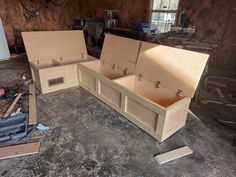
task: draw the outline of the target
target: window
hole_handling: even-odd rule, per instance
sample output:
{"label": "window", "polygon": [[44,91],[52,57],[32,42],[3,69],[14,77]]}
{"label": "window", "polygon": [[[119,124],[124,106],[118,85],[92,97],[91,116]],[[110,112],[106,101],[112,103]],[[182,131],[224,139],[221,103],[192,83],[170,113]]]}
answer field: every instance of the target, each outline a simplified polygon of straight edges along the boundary
{"label": "window", "polygon": [[154,0],[152,1],[151,18],[151,23],[153,23],[158,27],[158,31],[162,33],[165,32],[169,31],[171,26],[175,24],[176,13],[178,8],[179,0]]}

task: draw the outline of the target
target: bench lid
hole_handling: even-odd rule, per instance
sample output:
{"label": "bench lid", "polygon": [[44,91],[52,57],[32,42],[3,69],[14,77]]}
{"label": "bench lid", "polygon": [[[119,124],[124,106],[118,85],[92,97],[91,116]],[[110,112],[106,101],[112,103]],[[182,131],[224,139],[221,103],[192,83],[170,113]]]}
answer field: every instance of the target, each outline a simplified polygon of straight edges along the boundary
{"label": "bench lid", "polygon": [[114,72],[116,68],[117,69],[122,71],[126,70],[127,74],[133,74],[135,70],[135,67],[137,63],[138,54],[140,49],[141,41],[126,38],[109,34],[106,34],[106,35],[103,46],[100,59],[103,64],[110,65],[111,69],[113,66]]}
{"label": "bench lid", "polygon": [[83,31],[79,30],[74,30],[76,31],[44,31],[26,32],[22,32],[22,35],[25,47],[27,53],[28,59],[30,62],[35,61],[41,61],[50,59],[69,58],[73,57],[77,58],[81,58],[81,55],[86,54],[87,56],[87,51],[85,43]]}
{"label": "bench lid", "polygon": [[137,66],[135,71],[135,75],[136,74],[145,79],[153,82],[159,84],[160,88],[162,86],[168,88],[172,90],[180,93],[185,96],[192,97],[193,96],[198,84],[205,66],[208,59],[209,55],[201,53],[184,50],[171,47],[144,42],[142,44],[139,57],[138,58]]}

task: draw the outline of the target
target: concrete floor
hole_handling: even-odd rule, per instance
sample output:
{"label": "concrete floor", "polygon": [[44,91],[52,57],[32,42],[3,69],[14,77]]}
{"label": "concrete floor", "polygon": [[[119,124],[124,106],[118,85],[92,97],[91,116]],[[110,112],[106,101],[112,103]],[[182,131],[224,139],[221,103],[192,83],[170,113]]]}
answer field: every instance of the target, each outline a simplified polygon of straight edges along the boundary
{"label": "concrete floor", "polygon": [[[221,125],[214,122],[212,118],[215,115],[219,115],[214,108],[207,109],[207,106],[191,105],[192,110],[201,118],[199,119],[189,115],[185,127],[176,133],[164,142],[160,143],[127,120],[122,116],[81,88],[74,88],[45,95],[38,94],[37,99],[38,121],[50,127],[50,131],[42,133],[35,130],[30,133],[24,140],[0,144],[1,147],[13,143],[17,143],[40,141],[41,145],[39,154],[0,161],[0,176],[8,177],[51,176],[63,177],[68,176],[95,176],[156,177],[160,176],[173,177],[236,177],[236,149],[233,145],[229,135],[232,131]],[[0,85],[10,85],[22,82],[20,77],[22,73],[29,72],[28,64],[21,60],[0,62]],[[194,153],[188,156],[159,166],[153,156],[182,146],[187,145],[192,149]],[[230,116],[235,116],[234,111]]]}

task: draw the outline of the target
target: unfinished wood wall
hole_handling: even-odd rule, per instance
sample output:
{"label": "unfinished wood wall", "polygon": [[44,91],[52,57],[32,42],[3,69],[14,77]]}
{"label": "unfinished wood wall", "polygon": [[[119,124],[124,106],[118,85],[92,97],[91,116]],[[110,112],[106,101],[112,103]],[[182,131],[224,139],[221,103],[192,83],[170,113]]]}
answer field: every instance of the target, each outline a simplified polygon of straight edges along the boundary
{"label": "unfinished wood wall", "polygon": [[197,25],[196,34],[199,39],[205,39],[217,41],[223,41],[223,46],[218,47],[211,62],[213,65],[222,68],[235,69],[236,67],[236,22],[235,24],[236,18],[236,0],[226,0],[228,1],[220,0],[180,0],[180,7],[179,11],[183,10],[186,7],[192,7],[196,12],[193,17],[193,22],[196,27]]}
{"label": "unfinished wood wall", "polygon": [[226,68],[236,68],[236,11],[236,1],[234,0],[220,1],[222,0],[202,0],[195,2],[194,6],[200,7],[197,14],[195,18],[197,22],[198,26],[197,34],[201,38],[207,38],[215,40],[219,40],[223,42],[223,46],[218,48],[219,49],[215,52],[214,59],[214,66],[220,66]]}
{"label": "unfinished wood wall", "polygon": [[[64,0],[67,2],[61,7],[54,6],[52,3],[47,3],[38,14],[33,16],[26,11],[22,6],[20,0],[0,0],[0,16],[2,17],[3,23],[5,29],[8,42],[10,46],[14,45],[16,38],[21,40],[20,31],[43,30],[57,30],[70,29],[73,19],[77,18],[92,19],[104,19],[105,12],[103,11],[106,9],[114,9],[119,10],[120,24],[123,27],[132,28],[135,24],[148,21],[149,0],[140,0],[136,1],[130,0],[71,0]],[[27,1],[34,1],[32,0],[24,0]]]}
{"label": "unfinished wood wall", "polygon": [[43,30],[55,30],[70,29],[71,25],[74,18],[79,18],[79,0],[66,0],[66,3],[62,7],[53,5],[52,3],[48,3],[40,10],[38,15],[33,15],[25,10],[22,6],[20,0],[0,0],[0,15],[2,18],[3,23],[6,34],[7,39],[10,46],[14,45],[16,38],[21,40],[20,31]]}

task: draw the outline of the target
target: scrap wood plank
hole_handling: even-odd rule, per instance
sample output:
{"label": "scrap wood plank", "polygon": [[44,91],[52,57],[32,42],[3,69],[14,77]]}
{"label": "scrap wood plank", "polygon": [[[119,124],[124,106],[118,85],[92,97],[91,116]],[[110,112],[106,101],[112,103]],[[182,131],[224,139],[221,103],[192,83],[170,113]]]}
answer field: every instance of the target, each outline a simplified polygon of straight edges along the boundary
{"label": "scrap wood plank", "polygon": [[216,88],[217,94],[220,96],[218,97],[224,98],[224,96],[220,88]]}
{"label": "scrap wood plank", "polygon": [[182,41],[182,44],[189,45],[199,46],[210,47],[218,47],[218,44],[214,44],[216,43],[212,44],[206,42],[194,41]]}
{"label": "scrap wood plank", "polygon": [[193,153],[193,152],[188,146],[184,146],[184,147],[179,148],[175,150],[170,151],[159,155],[155,156],[155,158],[158,162],[160,165],[173,160],[180,158]]}
{"label": "scrap wood plank", "polygon": [[16,157],[24,156],[33,154],[37,154],[39,152],[40,142],[36,142],[34,143],[23,144],[17,145],[4,147],[0,148],[0,160],[5,159]]}
{"label": "scrap wood plank", "polygon": [[228,103],[230,104],[226,104],[226,106],[232,107],[236,107],[236,104],[231,103],[233,104]]}
{"label": "scrap wood plank", "polygon": [[15,99],[4,115],[3,118],[4,118],[8,117],[15,106],[18,101],[22,95],[22,93],[18,93],[17,97]]}
{"label": "scrap wood plank", "polygon": [[194,117],[195,118],[200,120],[197,115],[196,115],[189,109],[188,108],[188,113]]}
{"label": "scrap wood plank", "polygon": [[211,47],[204,46],[196,45],[188,45],[184,46],[187,48],[198,49],[204,49],[202,50],[206,49],[204,50],[210,50],[213,48]]}
{"label": "scrap wood plank", "polygon": [[201,103],[206,105],[207,104],[211,103],[218,104],[223,104],[221,105],[225,104],[221,101],[214,100],[206,99],[207,100],[202,100]]}
{"label": "scrap wood plank", "polygon": [[36,104],[35,89],[35,88],[34,84],[29,84],[29,125],[37,124],[37,117]]}
{"label": "scrap wood plank", "polygon": [[225,84],[221,83],[209,80],[207,82],[210,84],[216,85],[217,86],[226,88],[228,86]]}

